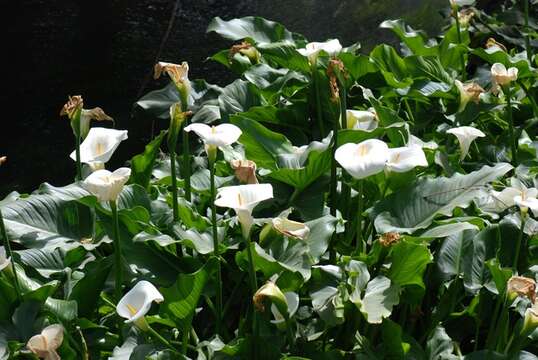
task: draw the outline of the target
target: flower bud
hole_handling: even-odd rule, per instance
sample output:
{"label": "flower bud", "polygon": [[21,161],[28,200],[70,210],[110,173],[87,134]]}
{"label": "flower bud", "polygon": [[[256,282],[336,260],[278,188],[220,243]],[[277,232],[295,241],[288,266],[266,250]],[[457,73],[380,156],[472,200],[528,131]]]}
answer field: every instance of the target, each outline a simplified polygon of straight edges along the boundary
{"label": "flower bud", "polygon": [[249,184],[258,184],[258,180],[256,176],[256,165],[254,161],[248,160],[232,160],[230,164],[235,173],[236,178],[242,183]]}
{"label": "flower bud", "polygon": [[269,281],[257,290],[253,297],[253,302],[255,307],[257,311],[261,312],[265,312],[265,305],[264,303],[266,299],[270,301],[277,307],[278,311],[282,314],[288,314],[288,307],[287,300],[285,296],[277,285],[273,281]]}
{"label": "flower bud", "polygon": [[180,101],[171,105],[170,110],[170,122],[168,136],[168,145],[169,149],[173,149],[175,150],[178,138],[181,128],[183,124],[192,113],[191,111],[183,112],[182,107]]}
{"label": "flower bud", "polygon": [[525,277],[517,276],[513,276],[508,280],[507,287],[507,292],[508,298],[512,301],[518,296],[527,297],[530,301],[534,303],[536,299],[536,284],[535,280]]}

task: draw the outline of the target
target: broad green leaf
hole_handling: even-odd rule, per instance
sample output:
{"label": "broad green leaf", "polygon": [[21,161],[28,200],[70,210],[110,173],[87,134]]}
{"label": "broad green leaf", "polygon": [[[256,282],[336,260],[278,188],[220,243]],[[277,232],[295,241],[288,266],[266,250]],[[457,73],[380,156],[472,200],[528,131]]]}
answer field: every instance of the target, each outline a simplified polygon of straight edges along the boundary
{"label": "broad green leaf", "polygon": [[396,20],[386,20],[380,24],[380,28],[391,29],[411,51],[414,55],[429,56],[434,56],[438,55],[437,44],[433,41],[427,41],[425,34],[421,31],[417,31],[405,24],[403,20],[400,19]]}
{"label": "broad green leaf", "polygon": [[307,58],[298,52],[294,46],[288,42],[277,42],[275,43],[269,43],[261,44],[257,47],[262,54],[264,59],[274,66],[277,66],[300,72],[304,74],[311,74],[311,68]]}
{"label": "broad green leaf", "polygon": [[145,147],[144,152],[133,157],[131,161],[131,176],[128,183],[138,184],[144,188],[148,188],[151,176],[156,159],[159,153],[160,146],[167,131],[161,131],[159,135],[155,138]]}
{"label": "broad green leaf", "polygon": [[510,164],[500,163],[492,167],[485,165],[482,169],[470,173],[466,175],[456,174],[450,178],[440,177],[435,179],[424,177],[401,191],[390,195],[370,210],[370,215],[375,221],[375,226],[378,233],[384,233],[392,231],[408,233],[412,233],[417,230],[429,226],[437,215],[451,215],[454,209],[458,207],[467,207],[471,201],[486,191],[482,188],[489,183],[501,177],[513,168]]}
{"label": "broad green leaf", "polygon": [[409,75],[409,73],[404,60],[397,53],[394,48],[387,45],[378,45],[370,54],[371,60],[378,68],[389,86],[397,88],[403,88],[411,85],[412,81]]}
{"label": "broad green leaf", "polygon": [[473,239],[477,234],[477,230],[466,230],[446,237],[439,250],[439,257],[437,260],[437,265],[442,273],[448,278],[463,276],[464,269],[468,263],[472,260],[469,256],[473,250]]}
{"label": "broad green leaf", "polygon": [[423,274],[428,264],[432,262],[433,258],[427,246],[423,244],[418,244],[406,241],[402,241],[392,247],[391,257],[392,263],[387,276],[391,279],[393,283],[397,284],[402,287],[408,285],[417,285],[424,288],[423,278]]}
{"label": "broad green leaf", "polygon": [[254,85],[242,80],[238,79],[224,88],[218,98],[218,103],[222,120],[227,121],[231,115],[249,110],[252,106],[257,106],[261,104],[259,96],[256,91]]}
{"label": "broad green leaf", "polygon": [[474,236],[471,251],[467,255],[470,259],[470,261],[464,263],[464,283],[466,290],[474,294],[478,292],[490,279],[491,277],[488,270],[487,271],[486,261],[494,257],[496,252],[497,247],[498,225],[493,225],[484,229]]}
{"label": "broad green leaf", "polygon": [[426,352],[427,359],[432,360],[444,359],[449,360],[453,359],[454,360],[460,359],[461,358],[453,354],[454,350],[454,345],[451,338],[447,334],[444,328],[438,326],[433,332],[433,333],[427,341]]}
{"label": "broad green leaf", "polygon": [[468,222],[456,222],[452,223],[441,225],[436,226],[426,231],[420,235],[420,237],[429,238],[442,238],[453,235],[457,234],[465,230],[478,230],[478,227]]}
{"label": "broad green leaf", "polygon": [[396,284],[391,282],[389,278],[379,275],[369,282],[365,290],[363,298],[356,304],[361,312],[365,317],[368,323],[375,324],[380,324],[384,318],[390,317],[393,307],[398,304],[399,300],[400,287]]}
{"label": "broad green leaf", "polygon": [[518,70],[518,78],[523,78],[527,77],[532,76],[536,77],[536,70],[533,70],[529,65],[528,59],[524,52],[519,53],[512,56],[498,47],[494,46],[486,49],[480,47],[473,50],[472,54],[477,56],[491,64],[497,63],[501,63],[507,67],[516,67]]}

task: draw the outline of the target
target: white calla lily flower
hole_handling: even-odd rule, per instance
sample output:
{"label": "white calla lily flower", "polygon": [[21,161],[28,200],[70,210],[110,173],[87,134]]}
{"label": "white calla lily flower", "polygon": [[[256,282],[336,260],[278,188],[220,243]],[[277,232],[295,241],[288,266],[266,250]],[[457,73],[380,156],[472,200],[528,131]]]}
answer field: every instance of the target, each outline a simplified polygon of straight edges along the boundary
{"label": "white calla lily flower", "polygon": [[307,238],[310,233],[310,228],[303,223],[291,220],[286,217],[279,217],[273,218],[272,221],[273,228],[277,230],[280,233],[286,236],[293,237],[303,240]]}
{"label": "white calla lily flower", "polygon": [[98,198],[99,201],[116,201],[131,173],[131,169],[123,167],[112,172],[105,170],[98,170],[89,175],[83,182],[83,187]]}
{"label": "white calla lily flower", "polygon": [[[105,163],[109,161],[114,152],[122,141],[128,139],[127,130],[118,130],[99,127],[95,127],[90,129],[87,136],[80,146],[81,162],[89,165],[93,169],[103,168]],[[76,151],[73,151],[70,156],[74,160],[76,160]]]}
{"label": "white calla lily flower", "polygon": [[499,201],[504,209],[517,205],[521,210],[525,212],[529,209],[533,212],[534,216],[538,216],[538,189],[534,188],[527,188],[522,182],[515,178],[511,178],[511,186],[506,188],[499,192],[495,191],[492,192],[493,197]]}
{"label": "white calla lily flower", "polygon": [[460,80],[455,80],[455,84],[459,92],[460,96],[460,104],[458,109],[458,113],[463,112],[469,102],[472,101],[477,104],[479,103],[480,99],[480,95],[486,91],[478,84],[473,82],[464,84]]}
{"label": "white calla lily flower", "polygon": [[247,238],[250,233],[251,228],[254,222],[252,215],[252,212],[256,205],[262,201],[273,198],[273,189],[271,184],[250,184],[246,185],[231,186],[219,188],[215,202],[215,205],[222,207],[227,207],[233,209],[236,213],[242,228],[244,238]]}
{"label": "white calla lily flower", "polygon": [[415,146],[431,150],[435,150],[438,149],[438,144],[434,141],[425,142],[419,138],[411,134],[409,134],[409,138],[407,144],[408,147]]}
{"label": "white calla lily flower", "polygon": [[388,160],[386,165],[386,169],[391,172],[396,172],[400,173],[409,171],[418,166],[427,167],[428,165],[424,152],[421,147],[417,146],[411,146],[409,147],[404,147],[392,148],[388,150]]}
{"label": "white calla lily flower", "polygon": [[469,126],[463,126],[461,127],[453,128],[446,131],[446,133],[452,134],[456,136],[459,142],[461,151],[460,160],[462,160],[467,156],[471,144],[476,138],[481,137],[487,136],[481,131],[473,127]]}
{"label": "white calla lily flower", "polygon": [[372,108],[366,111],[362,110],[346,110],[346,114],[347,126],[348,129],[361,130],[365,131],[370,132],[374,130],[378,127],[378,121],[376,112]]}
{"label": "white calla lily flower", "polygon": [[380,140],[374,139],[369,139],[358,144],[348,143],[341,146],[335,151],[335,158],[342,167],[356,179],[362,179],[381,172],[385,167],[388,157],[388,148],[387,144]]}
{"label": "white calla lily flower", "polygon": [[11,257],[7,257],[7,253],[5,248],[4,246],[0,246],[0,272],[11,265]]}
{"label": "white calla lily flower", "polygon": [[[293,292],[285,292],[284,295],[285,296],[288,308],[288,318],[291,318],[297,312],[299,305],[299,297],[297,293]],[[285,322],[285,318],[278,309],[275,304],[271,304],[271,311],[275,319],[270,322],[277,325]]]}
{"label": "white calla lily flower", "polygon": [[53,324],[43,329],[39,335],[35,335],[28,340],[26,346],[29,350],[40,358],[47,360],[59,360],[61,359],[56,350],[60,347],[63,341],[64,329],[60,324]]}
{"label": "white calla lily flower", "polygon": [[193,131],[201,138],[204,143],[206,152],[209,158],[210,162],[215,160],[216,156],[216,148],[230,145],[238,140],[242,133],[240,128],[232,124],[222,124],[215,126],[211,126],[201,123],[193,123],[184,128],[184,131],[188,132]]}
{"label": "white calla lily flower", "polygon": [[137,283],[134,287],[121,298],[116,307],[116,311],[118,315],[126,319],[124,323],[133,323],[143,330],[147,330],[147,324],[144,317],[150,309],[153,302],[160,303],[164,301],[164,297],[152,283],[142,280]]}
{"label": "white calla lily flower", "polygon": [[491,79],[493,84],[492,91],[494,93],[498,93],[500,87],[508,84],[516,80],[518,76],[518,68],[514,67],[506,68],[504,64],[498,63],[494,63],[491,68]]}
{"label": "white calla lily flower", "polygon": [[304,56],[308,57],[311,64],[315,64],[320,51],[324,51],[331,56],[334,56],[341,52],[342,46],[338,39],[334,39],[324,42],[311,42],[307,44],[305,48],[297,49],[298,52]]}

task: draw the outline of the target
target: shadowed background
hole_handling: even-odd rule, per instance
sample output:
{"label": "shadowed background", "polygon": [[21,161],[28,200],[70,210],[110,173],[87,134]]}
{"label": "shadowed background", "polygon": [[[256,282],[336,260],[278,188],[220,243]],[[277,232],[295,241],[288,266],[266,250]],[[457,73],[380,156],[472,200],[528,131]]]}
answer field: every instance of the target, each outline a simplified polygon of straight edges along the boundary
{"label": "shadowed background", "polygon": [[[75,164],[68,156],[74,148],[74,141],[67,118],[60,118],[59,111],[69,95],[83,94],[85,108],[100,106],[116,120],[116,128],[129,130],[129,140],[121,144],[108,165],[108,169],[114,169],[141,151],[150,138],[151,121],[138,119],[132,116],[132,106],[139,94],[163,86],[167,80],[155,81],[149,77],[162,40],[173,16],[174,21],[159,59],[172,62],[188,61],[190,65],[190,79],[205,78],[208,82],[223,85],[233,80],[233,75],[221,65],[210,61],[205,61],[207,57],[231,45],[214,34],[205,34],[206,27],[213,17],[218,16],[226,20],[251,15],[261,16],[284,24],[289,30],[303,34],[310,40],[324,41],[328,38],[339,38],[344,46],[360,41],[364,52],[381,42],[395,43],[395,37],[388,31],[377,28],[384,19],[404,18],[413,27],[426,30],[429,35],[435,35],[446,21],[440,14],[443,7],[447,7],[448,0],[236,0],[134,0],[20,0],[11,4],[16,10],[7,16],[8,54],[15,54],[12,67],[4,70],[11,85],[9,96],[13,96],[12,115],[5,116],[0,135],[0,155],[8,155],[8,161],[0,170],[0,198],[11,191],[30,192],[45,180],[59,187],[71,182],[75,173]],[[102,122],[99,126],[111,126]]]}

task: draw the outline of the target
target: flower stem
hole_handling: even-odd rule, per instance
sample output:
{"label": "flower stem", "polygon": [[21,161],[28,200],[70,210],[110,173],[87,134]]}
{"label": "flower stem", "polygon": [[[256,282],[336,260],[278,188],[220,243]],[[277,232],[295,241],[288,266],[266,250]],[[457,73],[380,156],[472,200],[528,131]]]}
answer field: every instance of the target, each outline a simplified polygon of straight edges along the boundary
{"label": "flower stem", "polygon": [[163,344],[165,346],[171,350],[175,352],[177,352],[177,351],[170,343],[170,342],[163,337],[157,332],[148,324],[147,327],[148,330],[152,337],[153,337]]}
{"label": "flower stem", "polygon": [[529,63],[532,64],[532,49],[530,45],[529,29],[529,0],[523,0],[524,6],[524,14],[525,36],[525,46]]}
{"label": "flower stem", "polygon": [[0,210],[0,234],[3,239],[3,243],[5,247],[7,256],[11,258],[13,271],[13,281],[18,300],[22,303],[22,294],[20,288],[17,272],[12,253],[10,242],[8,238],[7,233],[3,219],[2,213]]}
{"label": "flower stem", "polygon": [[[249,263],[249,276],[251,291],[251,299],[257,290],[257,283],[255,269],[253,260],[251,236],[250,231],[245,238]],[[256,312],[253,308],[252,313],[252,321],[253,341],[251,351],[253,358],[257,360],[257,349],[256,342],[259,336],[259,326]]]}
{"label": "flower stem", "polygon": [[172,195],[173,217],[174,221],[179,221],[178,196],[177,178],[176,165],[176,156],[175,149],[169,149],[170,151],[171,176]]}
{"label": "flower stem", "polygon": [[[190,181],[191,173],[190,155],[189,138],[189,133],[184,130],[182,135],[183,157],[183,170],[184,186],[185,198],[187,201],[191,201],[191,179]],[[189,125],[189,119],[186,119],[184,123],[185,127]]]}
{"label": "flower stem", "polygon": [[112,211],[113,223],[113,238],[115,261],[115,287],[114,294],[117,301],[119,301],[122,295],[123,269],[122,265],[121,248],[119,230],[119,221],[117,209],[117,205],[115,200],[111,200],[109,203]]}
{"label": "flower stem", "polygon": [[512,110],[511,101],[511,89],[508,84],[505,88],[506,97],[507,105],[507,116],[509,124],[509,132],[511,144],[512,156],[512,165],[517,166],[518,162],[517,145],[517,139],[515,135]]}
{"label": "flower stem", "polygon": [[517,273],[517,268],[519,260],[519,256],[523,237],[524,230],[526,219],[526,214],[522,213],[521,218],[521,226],[520,230],[516,244],[514,260],[513,265],[513,267],[516,271]]}
{"label": "flower stem", "polygon": [[190,324],[183,329],[182,338],[182,343],[181,354],[185,356],[186,356],[188,347],[189,337],[190,330],[188,328],[192,327],[190,325]]}
{"label": "flower stem", "polygon": [[325,130],[324,126],[323,119],[321,104],[321,93],[320,80],[319,74],[317,70],[317,66],[313,64],[312,69],[315,88],[316,106],[316,115],[321,139],[325,136]]}
{"label": "flower stem", "polygon": [[[458,5],[454,6],[454,15],[456,23],[457,35],[457,40],[459,45],[463,44],[462,43],[461,28],[459,20],[459,10]],[[464,54],[462,52],[460,55],[460,59],[462,70],[462,80],[466,82],[466,71]]]}
{"label": "flower stem", "polygon": [[214,162],[210,162],[210,178],[211,200],[212,233],[213,237],[214,255],[218,259],[217,266],[217,277],[216,282],[217,286],[216,301],[216,313],[217,317],[216,322],[216,332],[219,336],[221,333],[222,309],[222,282],[221,267],[219,247],[218,231],[217,226],[216,208],[215,201],[216,197],[215,176],[215,166]]}
{"label": "flower stem", "polygon": [[357,216],[358,216],[357,220],[357,224],[356,253],[359,254],[364,250],[363,241],[362,227],[363,199],[363,180],[359,180],[358,183],[358,203]]}
{"label": "flower stem", "polygon": [[332,147],[331,166],[330,189],[330,213],[332,216],[336,216],[337,205],[338,201],[337,196],[337,163],[335,158],[335,154],[338,144],[338,122],[335,118],[333,129]]}

